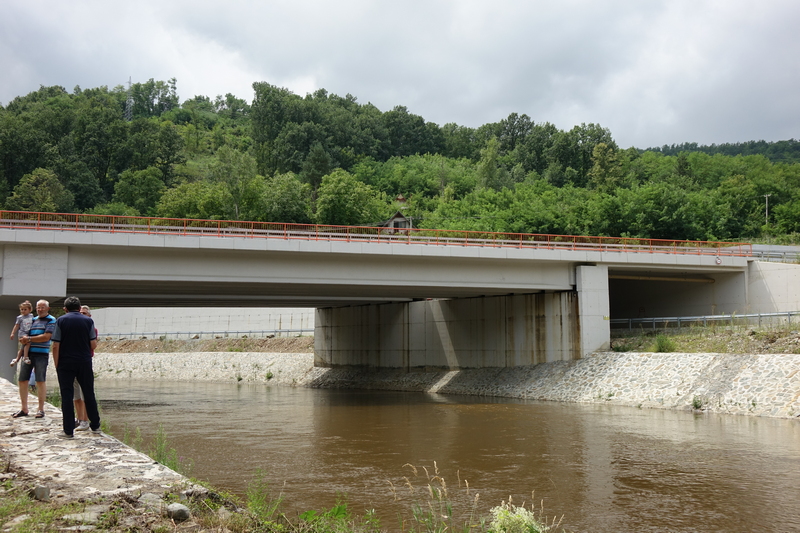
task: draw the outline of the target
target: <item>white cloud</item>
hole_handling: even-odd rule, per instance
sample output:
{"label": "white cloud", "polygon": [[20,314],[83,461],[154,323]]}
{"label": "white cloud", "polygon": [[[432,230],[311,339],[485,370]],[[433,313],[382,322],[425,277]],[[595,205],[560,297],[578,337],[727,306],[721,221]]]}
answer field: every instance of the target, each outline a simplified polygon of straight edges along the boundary
{"label": "white cloud", "polygon": [[335,3],[317,0],[204,2],[143,0],[130,4],[45,0],[7,5],[0,27],[0,103],[38,88],[39,84],[88,87],[126,83],[129,76],[135,81],[177,78],[180,97],[232,93],[250,101],[253,81],[268,81],[302,95],[321,87],[338,94],[350,93],[385,110],[401,104],[430,121],[474,126],[502,119],[511,112],[526,113],[537,122],[549,121],[564,129],[591,121],[609,128],[622,146],[645,146],[692,141],[704,143],[799,137],[797,88],[800,44],[795,35],[800,16],[800,4],[789,0],[765,2],[664,0],[659,2],[574,0],[556,3],[545,2],[442,0],[391,2],[345,0]]}

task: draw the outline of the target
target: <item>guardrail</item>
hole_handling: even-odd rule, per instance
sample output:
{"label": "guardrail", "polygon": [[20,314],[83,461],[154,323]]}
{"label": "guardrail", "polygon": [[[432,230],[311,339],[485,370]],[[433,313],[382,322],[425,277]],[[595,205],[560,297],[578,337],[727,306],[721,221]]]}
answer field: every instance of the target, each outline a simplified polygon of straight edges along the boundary
{"label": "guardrail", "polygon": [[101,215],[0,211],[0,229],[14,229],[163,235],[311,240],[432,245],[441,246],[468,246],[579,250],[590,251],[730,256],[752,256],[752,246],[748,243],[739,243],[561,235],[487,232],[450,230],[321,225],[190,219],[182,219]]}
{"label": "guardrail", "polygon": [[763,261],[771,262],[800,263],[800,252],[773,252],[753,251],[752,255]]}
{"label": "guardrail", "polygon": [[100,332],[99,340],[120,340],[129,339],[134,340],[157,339],[165,340],[170,339],[179,340],[183,338],[188,339],[239,338],[259,338],[313,335],[315,328],[301,328],[299,329],[248,330],[244,331],[229,331],[225,330],[217,331],[160,332],[128,332],[124,333],[112,332]]}
{"label": "guardrail", "polygon": [[674,317],[636,318],[622,319],[611,319],[611,327],[622,328],[627,327],[630,331],[636,326],[643,328],[647,326],[654,330],[658,329],[677,328],[698,325],[707,326],[711,324],[736,325],[749,325],[751,321],[762,327],[762,322],[785,322],[792,324],[792,317],[800,316],[800,311],[791,311],[789,312],[718,315]]}

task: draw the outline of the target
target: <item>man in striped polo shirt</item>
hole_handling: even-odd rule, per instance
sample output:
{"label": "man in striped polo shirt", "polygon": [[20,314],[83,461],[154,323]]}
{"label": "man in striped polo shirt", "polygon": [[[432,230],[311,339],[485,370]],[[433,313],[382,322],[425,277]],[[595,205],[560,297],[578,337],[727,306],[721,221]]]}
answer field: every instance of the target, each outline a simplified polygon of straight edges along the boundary
{"label": "man in striped polo shirt", "polygon": [[46,395],[46,374],[48,363],[51,338],[55,329],[56,319],[49,314],[50,306],[47,300],[39,300],[36,305],[37,316],[33,320],[29,334],[20,339],[21,344],[30,344],[29,353],[30,364],[22,363],[20,367],[18,381],[21,404],[21,410],[11,416],[17,418],[28,416],[28,385],[31,375],[31,370],[35,371],[36,387],[38,399],[38,410],[35,417],[40,418],[45,417],[44,406]]}

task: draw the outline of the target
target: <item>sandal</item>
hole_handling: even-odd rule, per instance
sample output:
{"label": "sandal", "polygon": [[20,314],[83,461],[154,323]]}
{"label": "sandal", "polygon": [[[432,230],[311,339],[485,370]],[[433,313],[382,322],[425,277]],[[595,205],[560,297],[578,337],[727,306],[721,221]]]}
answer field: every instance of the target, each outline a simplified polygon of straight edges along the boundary
{"label": "sandal", "polygon": [[44,411],[38,411],[35,416],[35,418],[44,418],[45,416],[45,415]]}
{"label": "sandal", "polygon": [[28,415],[28,413],[21,410],[11,415],[13,419],[14,418],[27,417]]}

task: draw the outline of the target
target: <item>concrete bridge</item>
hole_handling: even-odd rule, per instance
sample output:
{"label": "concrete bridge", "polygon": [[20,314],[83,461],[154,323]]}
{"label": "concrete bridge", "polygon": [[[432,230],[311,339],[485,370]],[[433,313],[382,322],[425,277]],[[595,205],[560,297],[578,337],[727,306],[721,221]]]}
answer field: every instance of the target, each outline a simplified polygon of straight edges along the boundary
{"label": "concrete bridge", "polygon": [[609,346],[609,319],[633,316],[689,315],[797,308],[797,273],[786,264],[766,273],[752,257],[749,245],[611,238],[319,226],[0,212],[0,309],[10,332],[19,301],[46,298],[57,307],[66,295],[76,295],[92,307],[196,306],[201,307],[316,307],[315,345],[316,365],[407,368],[456,368],[513,366],[574,359]]}

